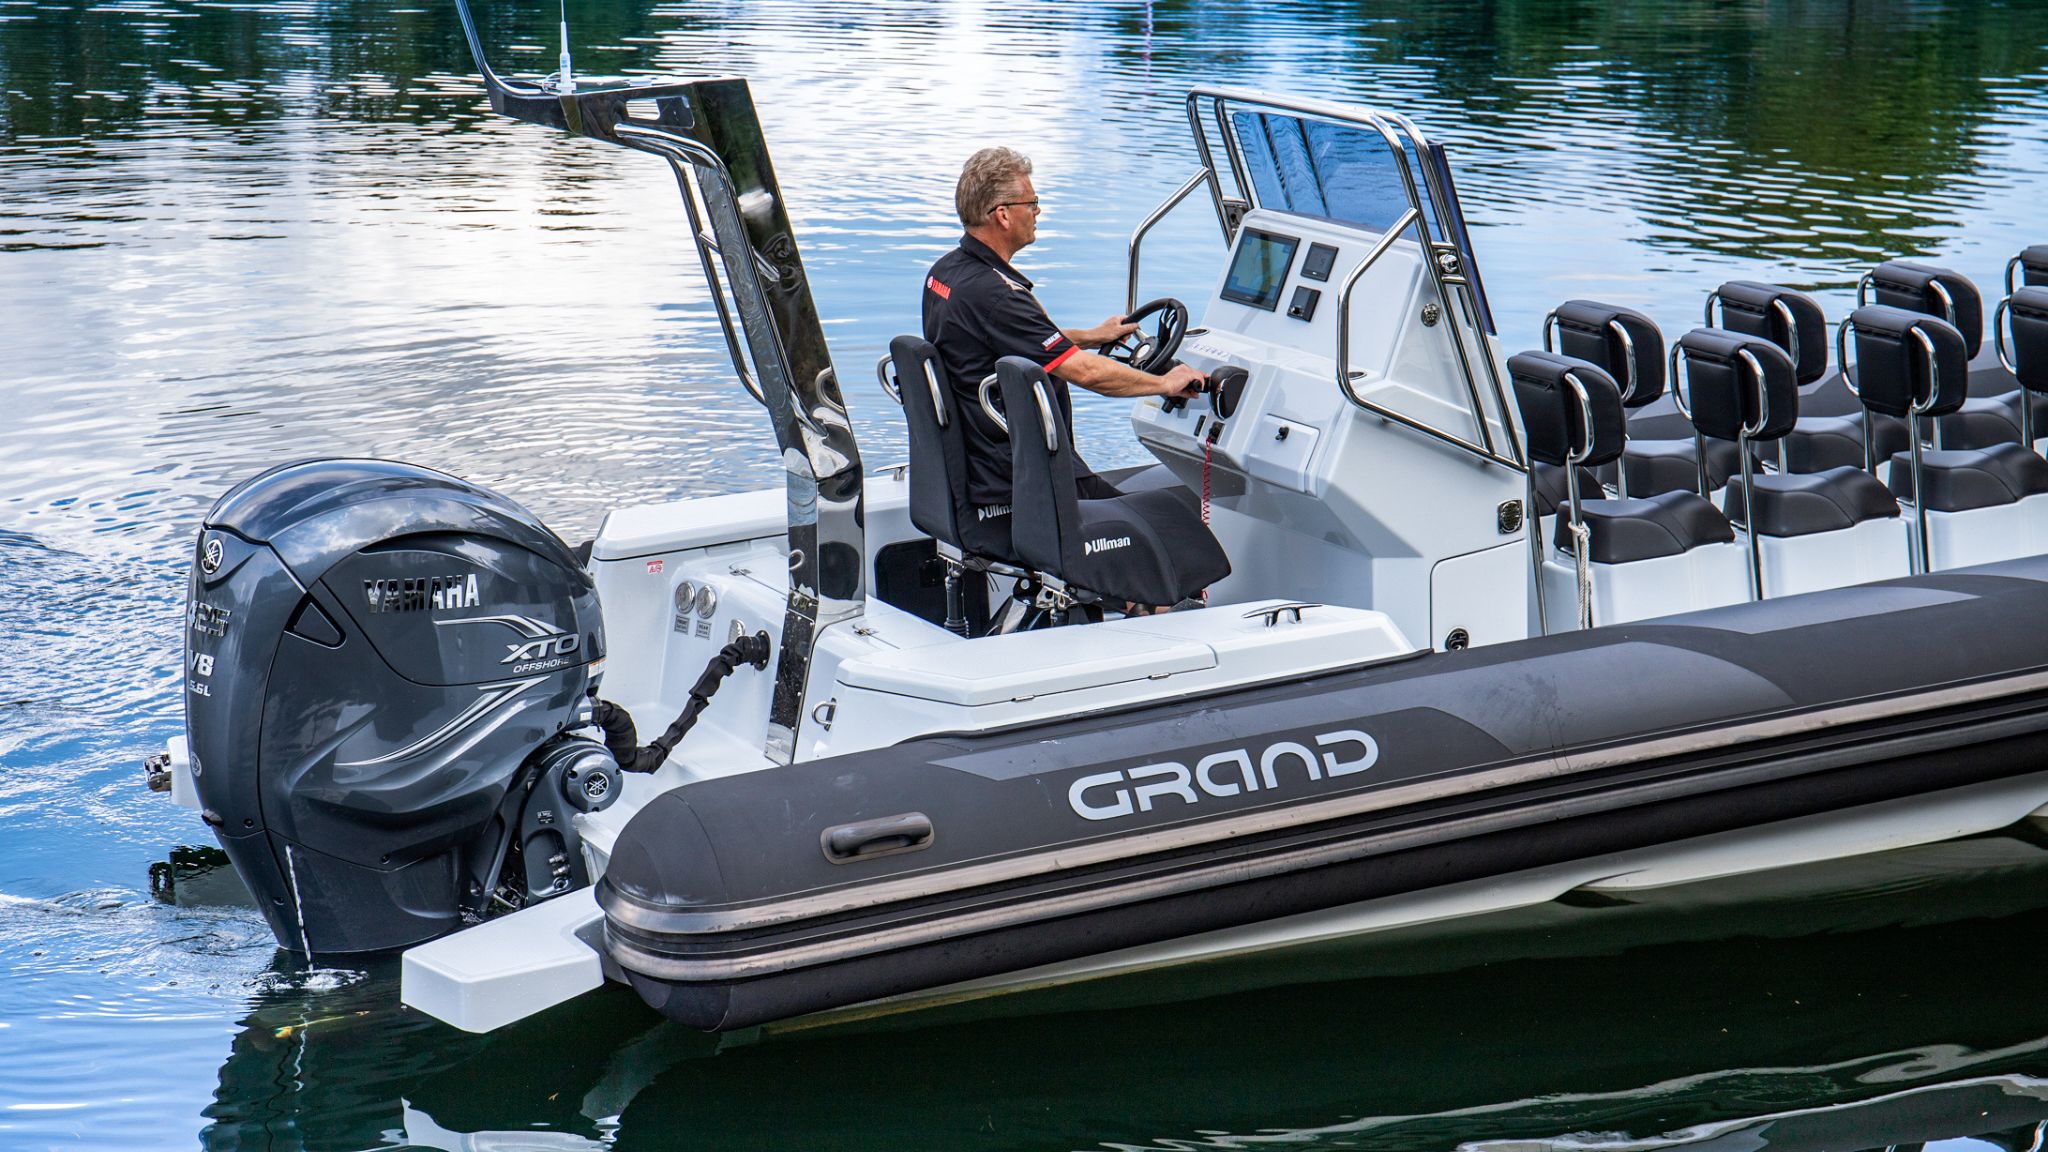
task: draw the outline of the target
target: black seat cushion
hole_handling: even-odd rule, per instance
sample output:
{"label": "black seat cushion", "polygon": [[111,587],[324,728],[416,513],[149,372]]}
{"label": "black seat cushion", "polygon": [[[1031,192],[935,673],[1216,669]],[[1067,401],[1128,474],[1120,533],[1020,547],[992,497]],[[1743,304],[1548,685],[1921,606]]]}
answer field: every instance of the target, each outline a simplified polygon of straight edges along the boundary
{"label": "black seat cushion", "polygon": [[[1533,466],[1532,475],[1536,497],[1536,517],[1549,516],[1568,503],[1568,492],[1564,467],[1537,462]],[[1604,499],[1606,494],[1602,486],[1602,480],[1593,470],[1581,467],[1578,476],[1581,503],[1591,500]]]}
{"label": "black seat cushion", "polygon": [[1846,378],[1837,370],[1817,383],[1800,389],[1799,412],[1801,416],[1845,415],[1858,416],[1865,410],[1858,396],[1850,389]]}
{"label": "black seat cushion", "polygon": [[1040,572],[1108,601],[1168,606],[1197,595],[1230,572],[1230,564],[1184,485],[1169,485],[1092,499],[1080,496],[1073,447],[1059,423],[1047,424],[1051,411],[1044,370],[1019,356],[998,360],[998,377],[1010,423],[1013,475],[1012,539],[1020,559]]}
{"label": "black seat cushion", "polygon": [[[1786,468],[1795,473],[1818,473],[1841,467],[1862,468],[1864,463],[1863,420],[1858,416],[1835,415],[1831,416],[1802,416],[1784,439]],[[1871,419],[1875,442],[1874,460],[1884,460],[1893,453],[1910,447],[1906,423],[1893,417],[1873,415]],[[1774,461],[1775,454],[1769,445],[1760,446],[1755,453],[1758,459]]]}
{"label": "black seat cushion", "polygon": [[[1765,537],[1790,537],[1845,529],[1873,519],[1896,517],[1901,513],[1890,492],[1876,478],[1856,467],[1841,467],[1817,473],[1777,473],[1756,475],[1754,504],[1757,532]],[[1731,480],[1723,503],[1729,517],[1735,523],[1743,523],[1745,506],[1743,482],[1739,476]]]}
{"label": "black seat cushion", "polygon": [[[1630,497],[1645,497],[1673,491],[1697,492],[1698,483],[1696,441],[1689,437],[1682,439],[1631,440],[1619,465],[1627,468],[1627,487]],[[1706,444],[1709,488],[1719,488],[1739,467],[1739,451],[1734,443],[1710,440]],[[1616,479],[1615,466],[1609,465],[1599,471],[1604,482]]]}
{"label": "black seat cushion", "polygon": [[1995,351],[1988,350],[1968,365],[1968,395],[1975,397],[1997,397],[2006,395],[2020,388],[2019,380],[1997,360]]}
{"label": "black seat cushion", "polygon": [[1659,439],[1690,439],[1694,432],[1693,426],[1678,408],[1675,399],[1668,394],[1628,414],[1627,433],[1629,441]]}
{"label": "black seat cushion", "polygon": [[2019,388],[1993,397],[2005,406],[2013,423],[2017,426],[2019,419],[2019,405],[2022,394],[2027,396],[2032,408],[2032,429],[2037,438],[2048,437],[2048,394],[2030,391],[2023,392]]}
{"label": "black seat cushion", "polygon": [[[1928,510],[1958,512],[2013,503],[2025,497],[2048,491],[2048,461],[2022,445],[2014,443],[1969,450],[1923,451],[1921,466],[1927,489]],[[1914,501],[1910,454],[1903,452],[1892,457],[1891,490],[1902,503]]]}
{"label": "black seat cushion", "polygon": [[2000,444],[2018,444],[2021,438],[2016,397],[1985,397],[1971,396],[1953,413],[1939,418],[1940,442],[1944,448],[1953,450],[1982,448]]}
{"label": "black seat cushion", "polygon": [[[2004,443],[2020,443],[2020,408],[2022,393],[2009,373],[1994,366],[1987,370],[1973,369],[1971,377],[1972,395],[1958,412],[1940,420],[1942,446],[1947,449],[1979,448]],[[2033,430],[2036,437],[2048,436],[2048,394],[2026,393],[2032,406]],[[1980,381],[2005,384],[2005,391],[1980,393],[1976,390]]]}
{"label": "black seat cushion", "polygon": [[[1595,563],[1614,564],[1678,555],[1701,544],[1733,541],[1733,532],[1726,517],[1693,491],[1672,491],[1646,498],[1585,501],[1581,506],[1581,515],[1589,531],[1588,557]],[[1558,517],[1556,537],[1557,546],[1571,553],[1573,536],[1567,516]]]}
{"label": "black seat cushion", "polygon": [[[1988,352],[1983,360],[1969,366],[1968,397],[1955,415],[1942,417],[1942,448],[1971,449],[2019,442],[2019,382]],[[1807,424],[1811,416],[1860,416],[1862,405],[1841,382],[1841,375],[1834,375],[1800,396],[1800,422],[1785,444],[1792,471],[1817,471],[1841,465],[1863,465],[1860,419],[1838,429],[1830,424]],[[1878,430],[1878,448],[1873,459],[1883,459],[1907,448],[1907,424],[1899,417],[1873,415]],[[2048,396],[2035,396],[2034,401],[2034,434],[2048,436]],[[1830,438],[1853,434],[1852,445],[1818,443],[1802,449],[1797,440],[1811,432]],[[1773,459],[1759,450],[1756,459]]]}
{"label": "black seat cushion", "polygon": [[1093,592],[1111,602],[1126,601],[1146,605],[1168,606],[1193,597],[1229,574],[1231,567],[1220,545],[1196,512],[1173,490],[1160,487],[1109,499],[1077,501],[1078,524],[1065,552],[1059,575],[1071,585]]}
{"label": "black seat cushion", "polygon": [[[1693,425],[1678,409],[1674,400],[1667,396],[1631,414],[1627,427],[1629,448],[1632,452],[1638,443],[1659,440],[1682,441],[1690,445],[1695,431]],[[1737,467],[1739,458],[1732,449],[1722,450],[1715,446],[1722,442],[1708,439],[1710,471],[1717,461],[1725,459],[1731,468]],[[1846,388],[1837,383],[1833,385],[1849,402],[1840,410],[1845,414],[1859,414],[1861,410]],[[1800,412],[1805,412],[1806,397],[1803,393],[1798,401]]]}

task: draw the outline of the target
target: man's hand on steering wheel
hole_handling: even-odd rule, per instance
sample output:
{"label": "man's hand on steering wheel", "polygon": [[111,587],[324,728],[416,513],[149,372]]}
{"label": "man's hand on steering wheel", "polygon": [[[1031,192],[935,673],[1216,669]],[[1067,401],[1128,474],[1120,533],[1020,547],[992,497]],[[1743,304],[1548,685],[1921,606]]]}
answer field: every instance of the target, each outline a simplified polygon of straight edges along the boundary
{"label": "man's hand on steering wheel", "polygon": [[[1101,354],[1142,372],[1160,373],[1170,366],[1188,327],[1190,313],[1184,304],[1171,298],[1161,298],[1141,306],[1124,319],[1123,327],[1130,329],[1129,333],[1101,349]],[[1148,336],[1142,329],[1142,323],[1155,314],[1159,317],[1155,331]]]}
{"label": "man's hand on steering wheel", "polygon": [[1087,350],[1099,350],[1107,346],[1116,344],[1140,330],[1140,325],[1126,322],[1125,317],[1119,314],[1108,317],[1101,324],[1071,334],[1072,343]]}

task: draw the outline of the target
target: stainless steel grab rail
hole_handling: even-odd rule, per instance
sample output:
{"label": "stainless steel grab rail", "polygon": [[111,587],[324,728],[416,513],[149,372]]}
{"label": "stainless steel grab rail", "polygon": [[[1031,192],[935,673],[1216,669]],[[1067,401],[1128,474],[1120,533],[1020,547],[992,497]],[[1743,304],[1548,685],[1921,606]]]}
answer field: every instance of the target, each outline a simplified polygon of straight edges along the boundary
{"label": "stainless steel grab rail", "polygon": [[1166,215],[1181,203],[1198,187],[1213,175],[1206,166],[1195,174],[1148,215],[1133,233],[1129,241],[1127,250],[1128,268],[1125,310],[1127,314],[1137,306],[1141,247],[1146,234]]}
{"label": "stainless steel grab rail", "polygon": [[[900,407],[904,402],[899,387],[892,375],[893,357],[885,352],[878,360],[876,368],[879,386],[886,396]],[[941,423],[943,427],[943,411],[941,411]]]}
{"label": "stainless steel grab rail", "polygon": [[1421,218],[1415,208],[1410,208],[1386,231],[1346,277],[1337,295],[1337,333],[1335,355],[1335,370],[1338,386],[1348,391],[1350,387],[1348,349],[1350,333],[1350,298],[1357,282],[1384,254],[1403,233]]}
{"label": "stainless steel grab rail", "polygon": [[[2007,332],[2007,317],[2011,314],[2012,296],[2010,292],[1999,303],[1994,310],[1991,322],[1996,357],[2002,367],[2018,381],[2019,371],[2015,351],[2008,347]],[[2022,442],[2032,451],[2035,441],[2032,414],[2034,392],[2022,384],[2020,391],[2020,413]]]}
{"label": "stainless steel grab rail", "polygon": [[744,389],[763,407],[770,406],[766,397],[747,369],[739,332],[726,299],[726,288],[717,270],[718,260],[722,255],[713,236],[702,223],[697,202],[698,193],[687,173],[687,165],[674,156],[664,155],[674,175],[685,206],[703,272],[706,278],[731,361]]}
{"label": "stainless steel grab rail", "polygon": [[978,402],[986,417],[997,426],[1006,439],[1010,430],[1005,414],[993,404],[992,393],[998,381],[998,374],[990,373],[982,379],[978,387]]}

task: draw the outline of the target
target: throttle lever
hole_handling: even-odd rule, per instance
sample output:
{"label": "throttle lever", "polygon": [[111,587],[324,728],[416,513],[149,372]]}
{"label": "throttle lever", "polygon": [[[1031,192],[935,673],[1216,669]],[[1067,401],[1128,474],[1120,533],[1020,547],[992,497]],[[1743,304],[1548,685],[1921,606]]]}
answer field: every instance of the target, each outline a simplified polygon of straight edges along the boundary
{"label": "throttle lever", "polygon": [[[1163,397],[1162,408],[1163,412],[1170,414],[1180,411],[1186,407],[1189,402],[1189,398],[1178,395]],[[1156,374],[1163,375],[1180,364],[1178,360],[1168,359],[1163,365],[1152,371]],[[1201,391],[1205,393],[1210,390],[1206,379]]]}
{"label": "throttle lever", "polygon": [[1209,374],[1207,387],[1205,391],[1208,395],[1212,412],[1217,420],[1228,420],[1234,414],[1242,400],[1244,391],[1249,381],[1249,372],[1243,367],[1227,365],[1216,369]]}

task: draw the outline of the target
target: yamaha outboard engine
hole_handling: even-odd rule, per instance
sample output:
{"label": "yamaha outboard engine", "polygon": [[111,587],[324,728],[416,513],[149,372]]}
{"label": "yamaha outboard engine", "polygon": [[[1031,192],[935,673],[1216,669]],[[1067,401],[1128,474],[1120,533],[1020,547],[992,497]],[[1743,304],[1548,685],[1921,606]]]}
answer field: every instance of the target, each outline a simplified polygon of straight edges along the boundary
{"label": "yamaha outboard engine", "polygon": [[604,807],[615,795],[616,765],[602,743],[580,736],[603,644],[594,585],[570,549],[522,507],[488,490],[424,468],[382,461],[340,460],[284,465],[239,485],[215,504],[199,536],[188,600],[185,681],[191,768],[205,819],[258,900],[282,946],[305,953],[352,953],[410,946],[475,921],[492,905],[516,906],[588,883],[571,813]]}

